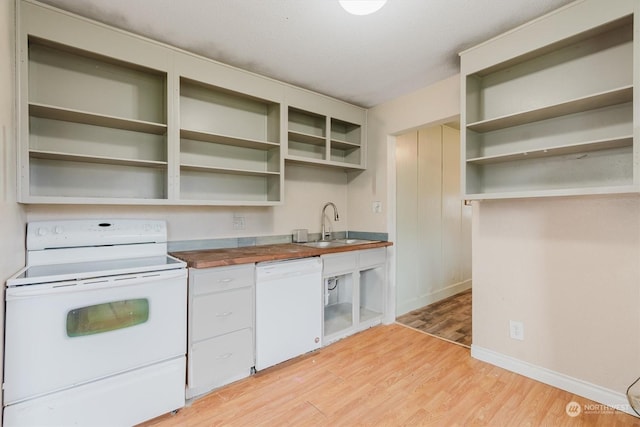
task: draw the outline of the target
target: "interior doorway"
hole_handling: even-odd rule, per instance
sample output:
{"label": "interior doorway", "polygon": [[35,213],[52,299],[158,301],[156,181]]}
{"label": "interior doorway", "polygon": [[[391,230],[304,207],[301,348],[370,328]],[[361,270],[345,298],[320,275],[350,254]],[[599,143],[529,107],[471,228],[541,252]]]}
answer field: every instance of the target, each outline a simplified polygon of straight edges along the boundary
{"label": "interior doorway", "polygon": [[[399,321],[409,318],[408,314],[436,307],[432,304],[440,303],[435,316],[430,313],[424,321],[413,315],[413,323],[418,326],[423,326],[420,322],[434,322],[436,328],[451,336],[450,340],[456,341],[460,334],[457,330],[471,331],[470,307],[471,277],[471,207],[466,205],[461,197],[460,174],[460,136],[458,123],[449,123],[445,125],[429,126],[396,137],[396,266],[396,315]],[[468,321],[458,310],[466,311],[464,303],[468,309]]]}

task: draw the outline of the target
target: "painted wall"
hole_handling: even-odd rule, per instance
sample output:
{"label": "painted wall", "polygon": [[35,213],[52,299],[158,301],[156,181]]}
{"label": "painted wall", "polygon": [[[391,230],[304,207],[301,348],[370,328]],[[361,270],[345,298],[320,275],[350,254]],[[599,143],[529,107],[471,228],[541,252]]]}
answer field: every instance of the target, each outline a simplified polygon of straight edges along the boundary
{"label": "painted wall", "polygon": [[464,204],[460,191],[460,141],[459,130],[442,125],[428,127],[402,134],[396,138],[396,205],[397,219],[396,232],[397,276],[396,315],[398,316],[471,288],[471,207]]}
{"label": "painted wall", "polygon": [[[350,218],[354,218],[350,224],[357,223],[359,228],[367,230],[388,232],[390,241],[397,241],[396,224],[396,136],[429,125],[437,125],[458,120],[460,106],[459,81],[460,77],[457,75],[375,107],[369,110],[367,118],[368,123],[367,170],[358,174],[350,174],[348,206]],[[389,263],[388,280],[389,284],[387,298],[385,322],[390,323],[395,321],[396,303],[396,247],[392,246],[388,249]],[[383,210],[381,214],[372,213],[371,201],[383,201]]]}
{"label": "painted wall", "polygon": [[[15,131],[14,114],[14,67],[14,1],[1,1],[0,6],[0,95],[0,169],[0,243],[0,278],[2,283],[24,265],[24,243],[25,217],[22,207],[16,203],[15,191],[16,173]],[[4,292],[0,292],[0,330],[4,330]],[[0,360],[3,360],[4,347],[0,340]],[[2,364],[0,364],[0,378],[2,375]]]}
{"label": "painted wall", "polygon": [[[285,202],[282,206],[272,207],[186,207],[121,206],[29,205],[27,209],[28,221],[65,218],[63,219],[106,217],[123,218],[147,218],[166,219],[168,223],[169,240],[174,241],[213,239],[233,237],[283,235],[291,234],[293,229],[305,228],[314,233],[320,233],[321,208],[325,202],[332,201],[337,205],[340,215],[340,221],[334,224],[332,216],[329,220],[334,231],[344,231],[357,225],[350,224],[347,206],[347,173],[338,169],[327,169],[294,165],[287,165],[285,173]],[[235,230],[233,227],[234,214],[245,217],[245,230]]]}
{"label": "painted wall", "polygon": [[[460,110],[459,103],[459,76],[456,75],[430,86],[374,107],[368,111],[367,122],[367,171],[349,174],[349,193],[348,208],[351,218],[357,218],[357,229],[392,233],[395,222],[394,213],[390,208],[396,199],[393,190],[395,186],[395,136],[427,125],[444,123],[457,119]],[[372,201],[383,201],[383,214],[372,213],[371,205]]]}
{"label": "painted wall", "polygon": [[[640,196],[602,196],[594,197],[539,199],[504,201],[484,201],[474,205],[473,232],[473,346],[491,351],[620,393],[640,375],[640,218]],[[524,328],[524,342],[509,338],[509,320],[522,321]]]}

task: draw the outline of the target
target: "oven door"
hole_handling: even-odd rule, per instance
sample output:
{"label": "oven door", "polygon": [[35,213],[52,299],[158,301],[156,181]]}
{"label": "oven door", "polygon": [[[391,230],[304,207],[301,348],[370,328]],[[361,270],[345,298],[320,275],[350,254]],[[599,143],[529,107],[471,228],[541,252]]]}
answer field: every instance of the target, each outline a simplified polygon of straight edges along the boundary
{"label": "oven door", "polygon": [[6,297],[6,315],[4,404],[7,405],[93,381],[183,355],[186,351],[186,311],[187,303],[186,268],[164,271],[122,275],[75,281],[7,288]]}

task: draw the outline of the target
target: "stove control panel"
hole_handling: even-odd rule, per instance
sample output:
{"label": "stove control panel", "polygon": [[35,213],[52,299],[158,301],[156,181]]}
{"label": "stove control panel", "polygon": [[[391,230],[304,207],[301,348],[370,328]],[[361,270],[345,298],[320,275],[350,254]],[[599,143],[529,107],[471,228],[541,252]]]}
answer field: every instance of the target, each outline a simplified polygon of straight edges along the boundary
{"label": "stove control panel", "polygon": [[66,220],[29,222],[27,226],[27,250],[39,250],[59,248],[118,245],[123,244],[156,243],[167,243],[167,229],[166,222],[161,220],[113,219],[105,220],[100,218],[99,220]]}

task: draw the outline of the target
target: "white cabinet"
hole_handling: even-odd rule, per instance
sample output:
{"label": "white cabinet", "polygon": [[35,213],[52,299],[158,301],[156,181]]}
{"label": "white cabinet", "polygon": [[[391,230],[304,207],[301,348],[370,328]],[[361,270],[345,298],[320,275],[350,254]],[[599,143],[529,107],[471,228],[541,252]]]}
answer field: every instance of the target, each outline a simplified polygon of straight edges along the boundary
{"label": "white cabinet", "polygon": [[197,396],[216,388],[250,375],[255,362],[254,349],[254,320],[255,264],[205,269],[189,269],[188,352],[187,398]]}
{"label": "white cabinet", "polygon": [[323,277],[324,293],[323,297],[324,313],[323,346],[327,344],[380,323],[383,318],[386,287],[386,247],[342,253],[323,255]]}
{"label": "white cabinet", "polygon": [[640,75],[634,67],[640,48],[633,27],[638,2],[622,0],[613,7],[606,7],[599,1],[578,2],[481,45],[461,53],[462,115],[462,174],[465,199],[481,199],[608,193],[637,192],[640,188],[637,121],[634,128],[634,89]]}

